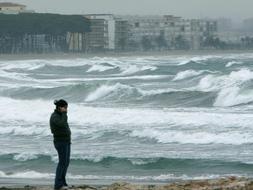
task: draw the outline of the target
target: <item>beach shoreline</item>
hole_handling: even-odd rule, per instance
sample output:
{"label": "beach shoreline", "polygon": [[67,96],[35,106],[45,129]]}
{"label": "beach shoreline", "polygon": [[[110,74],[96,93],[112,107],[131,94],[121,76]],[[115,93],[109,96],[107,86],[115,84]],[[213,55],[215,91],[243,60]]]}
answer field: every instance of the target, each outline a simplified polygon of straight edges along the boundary
{"label": "beach shoreline", "polygon": [[[94,184],[92,185],[82,184],[74,185],[70,186],[70,189],[75,190],[205,190],[253,190],[253,183],[252,179],[244,178],[240,178],[231,176],[231,177],[222,178],[216,179],[190,180],[184,181],[178,181],[165,184],[152,184],[154,183],[146,184],[138,183],[120,182],[116,182],[109,185]],[[0,190],[49,190],[54,187],[51,185],[26,185],[22,186],[13,184],[12,186],[5,186],[1,185]]]}

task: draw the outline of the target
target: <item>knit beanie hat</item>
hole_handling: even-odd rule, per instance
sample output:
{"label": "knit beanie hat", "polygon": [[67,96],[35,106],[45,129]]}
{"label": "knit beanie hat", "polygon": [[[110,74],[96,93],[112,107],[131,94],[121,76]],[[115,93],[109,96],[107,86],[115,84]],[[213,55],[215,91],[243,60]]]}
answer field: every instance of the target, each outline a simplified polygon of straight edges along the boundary
{"label": "knit beanie hat", "polygon": [[62,99],[58,100],[55,100],[54,103],[56,106],[57,107],[63,107],[68,106],[68,105],[67,101],[66,101]]}

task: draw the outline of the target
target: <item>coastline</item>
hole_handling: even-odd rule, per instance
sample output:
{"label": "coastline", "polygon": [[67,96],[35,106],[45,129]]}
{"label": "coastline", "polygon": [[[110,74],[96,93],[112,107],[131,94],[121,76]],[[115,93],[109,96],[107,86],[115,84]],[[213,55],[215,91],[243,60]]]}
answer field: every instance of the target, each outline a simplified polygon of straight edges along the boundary
{"label": "coastline", "polygon": [[134,57],[139,56],[137,57],[156,56],[197,56],[212,55],[216,55],[237,54],[242,54],[253,53],[253,50],[187,50],[189,51],[183,50],[173,50],[171,51],[162,51],[158,52],[154,51],[140,52],[115,52],[93,53],[64,53],[60,52],[56,53],[32,54],[0,54],[0,60],[17,60],[42,59],[64,59],[79,58],[83,58],[104,57]]}
{"label": "coastline", "polygon": [[[166,184],[140,184],[124,182],[118,182],[108,185],[99,185],[101,184],[93,185],[74,185],[69,188],[71,190],[253,190],[253,180],[246,178],[239,178],[231,176],[231,177],[215,179],[192,180],[175,182],[170,183]],[[51,190],[53,185],[35,185],[29,186],[31,185],[20,186],[12,184],[14,185],[8,187],[0,185],[0,190]]]}

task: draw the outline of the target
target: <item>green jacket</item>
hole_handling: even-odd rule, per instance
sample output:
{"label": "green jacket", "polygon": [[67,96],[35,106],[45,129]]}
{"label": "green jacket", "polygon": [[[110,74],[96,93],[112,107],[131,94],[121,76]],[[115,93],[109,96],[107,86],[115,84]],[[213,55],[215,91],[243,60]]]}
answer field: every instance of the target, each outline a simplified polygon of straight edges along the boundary
{"label": "green jacket", "polygon": [[68,123],[67,119],[68,121],[67,113],[62,113],[56,110],[52,113],[52,114],[50,118],[50,128],[54,138],[54,142],[64,141],[65,142],[71,142],[71,132]]}

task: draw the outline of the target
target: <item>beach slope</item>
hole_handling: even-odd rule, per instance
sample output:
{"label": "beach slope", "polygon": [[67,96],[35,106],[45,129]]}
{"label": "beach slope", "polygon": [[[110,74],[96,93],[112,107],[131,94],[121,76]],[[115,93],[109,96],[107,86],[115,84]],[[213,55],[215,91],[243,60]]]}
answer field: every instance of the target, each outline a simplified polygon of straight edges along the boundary
{"label": "beach slope", "polygon": [[[228,177],[228,178],[215,179],[209,180],[194,180],[181,182],[177,182],[169,184],[163,185],[151,185],[134,184],[123,182],[114,183],[110,185],[104,186],[87,186],[89,185],[74,186],[70,187],[70,190],[253,190],[253,181],[249,179],[245,178]],[[0,190],[51,190],[52,188],[53,187],[45,186],[27,186],[23,187],[12,187],[8,188],[4,187],[0,188]]]}

